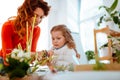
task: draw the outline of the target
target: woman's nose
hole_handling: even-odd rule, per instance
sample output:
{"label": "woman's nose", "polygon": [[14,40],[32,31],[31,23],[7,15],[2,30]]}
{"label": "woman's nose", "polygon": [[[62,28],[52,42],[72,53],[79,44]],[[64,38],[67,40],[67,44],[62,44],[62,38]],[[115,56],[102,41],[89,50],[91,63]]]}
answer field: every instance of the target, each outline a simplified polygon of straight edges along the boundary
{"label": "woman's nose", "polygon": [[43,20],[41,18],[37,17],[36,20],[37,23],[39,23]]}

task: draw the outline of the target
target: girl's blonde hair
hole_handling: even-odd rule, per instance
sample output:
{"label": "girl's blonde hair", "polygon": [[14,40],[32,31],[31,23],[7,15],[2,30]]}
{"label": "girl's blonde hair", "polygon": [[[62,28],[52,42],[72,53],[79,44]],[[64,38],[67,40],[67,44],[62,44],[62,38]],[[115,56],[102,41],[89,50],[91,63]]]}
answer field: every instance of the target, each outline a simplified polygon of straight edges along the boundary
{"label": "girl's blonde hair", "polygon": [[74,40],[71,34],[71,32],[67,27],[66,25],[60,24],[62,25],[57,25],[52,28],[50,33],[52,33],[54,31],[61,31],[63,35],[65,38],[67,45],[71,50],[72,48],[75,49],[76,47]]}

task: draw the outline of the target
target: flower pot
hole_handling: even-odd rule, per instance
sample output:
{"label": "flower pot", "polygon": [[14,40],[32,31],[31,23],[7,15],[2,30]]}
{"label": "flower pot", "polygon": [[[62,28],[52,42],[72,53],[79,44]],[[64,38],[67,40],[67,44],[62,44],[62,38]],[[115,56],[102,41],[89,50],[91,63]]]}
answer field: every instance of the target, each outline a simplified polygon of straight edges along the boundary
{"label": "flower pot", "polygon": [[9,80],[9,78],[5,76],[0,76],[0,80]]}
{"label": "flower pot", "polygon": [[99,56],[101,57],[109,55],[108,54],[108,47],[103,47],[105,48],[101,48],[100,51]]}
{"label": "flower pot", "polygon": [[29,75],[24,76],[26,77],[20,78],[16,78],[13,80],[41,80],[41,77],[36,74],[31,74]]}

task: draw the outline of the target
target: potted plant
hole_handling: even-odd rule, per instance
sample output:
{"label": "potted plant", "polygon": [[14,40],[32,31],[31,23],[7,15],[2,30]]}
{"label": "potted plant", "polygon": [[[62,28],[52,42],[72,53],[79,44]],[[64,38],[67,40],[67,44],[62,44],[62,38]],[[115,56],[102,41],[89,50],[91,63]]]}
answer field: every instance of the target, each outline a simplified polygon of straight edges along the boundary
{"label": "potted plant", "polygon": [[85,54],[89,63],[89,64],[94,63],[95,63],[95,56],[94,51],[90,50],[89,50],[85,52]]}
{"label": "potted plant", "polygon": [[[99,7],[100,10],[101,8],[105,9],[106,13],[104,14],[102,14],[104,15],[100,17],[98,22],[98,26],[101,26],[99,25],[103,23],[103,22],[107,23],[108,22],[113,25],[109,25],[109,27],[114,27],[111,29],[115,29],[113,30],[110,29],[110,36],[107,37],[112,39],[111,40],[112,42],[111,41],[112,47],[111,45],[112,49],[112,52],[114,60],[118,63],[120,63],[120,58],[119,60],[120,56],[119,58],[120,53],[120,49],[117,47],[120,47],[119,44],[120,46],[120,39],[118,38],[120,35],[119,31],[120,33],[120,11],[116,10],[116,8],[118,5],[118,0],[114,0],[114,1],[110,7],[108,7],[104,5]],[[108,45],[108,43],[105,44],[100,47],[100,49],[101,51],[107,47]]]}
{"label": "potted plant", "polygon": [[119,19],[120,15],[120,11],[116,10],[115,10],[118,4],[118,0],[114,0],[113,4],[109,7],[105,6],[104,5],[99,7],[99,9],[104,8],[107,13],[103,14],[104,15],[100,17],[98,22],[98,26],[100,26],[100,25],[103,21],[106,22],[110,22],[108,21],[112,22],[111,21],[115,24],[118,25],[119,29],[120,27],[120,17]]}

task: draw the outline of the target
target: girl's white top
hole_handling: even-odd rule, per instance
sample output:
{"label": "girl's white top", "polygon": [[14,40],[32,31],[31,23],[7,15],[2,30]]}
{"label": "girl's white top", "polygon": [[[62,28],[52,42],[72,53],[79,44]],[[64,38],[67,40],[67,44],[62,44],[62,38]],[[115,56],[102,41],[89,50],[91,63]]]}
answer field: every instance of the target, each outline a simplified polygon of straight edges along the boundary
{"label": "girl's white top", "polygon": [[54,57],[53,64],[54,62],[56,66],[58,66],[62,65],[66,66],[70,64],[77,65],[75,64],[79,64],[79,62],[77,58],[76,57],[76,51],[75,53],[74,49],[70,49],[66,46],[68,45],[64,45],[64,46],[58,49],[53,49],[55,58]]}

